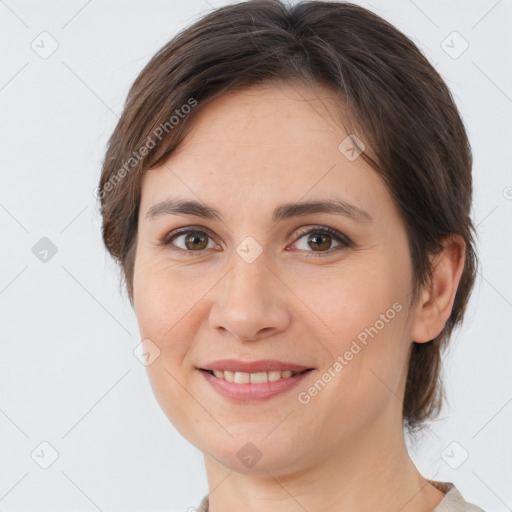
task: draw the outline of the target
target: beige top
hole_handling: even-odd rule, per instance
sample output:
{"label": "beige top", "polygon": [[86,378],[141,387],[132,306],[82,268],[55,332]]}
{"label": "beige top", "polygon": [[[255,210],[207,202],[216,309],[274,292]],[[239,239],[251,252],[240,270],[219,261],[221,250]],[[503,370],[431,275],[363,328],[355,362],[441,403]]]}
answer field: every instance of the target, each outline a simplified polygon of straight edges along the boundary
{"label": "beige top", "polygon": [[[481,508],[465,501],[461,494],[456,488],[453,483],[445,482],[431,481],[432,484],[440,490],[445,493],[445,496],[432,512],[485,512]],[[208,503],[208,495],[206,495],[201,502],[196,512],[209,512]]]}

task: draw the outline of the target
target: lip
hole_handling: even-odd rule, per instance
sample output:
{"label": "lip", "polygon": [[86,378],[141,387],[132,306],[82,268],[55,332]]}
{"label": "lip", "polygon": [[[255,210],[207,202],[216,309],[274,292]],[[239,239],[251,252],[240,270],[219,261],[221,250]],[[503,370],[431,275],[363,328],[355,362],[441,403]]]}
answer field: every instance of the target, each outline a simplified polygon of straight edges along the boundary
{"label": "lip", "polygon": [[[214,376],[203,369],[199,369],[201,374],[212,387],[217,392],[224,397],[235,401],[244,403],[268,400],[297,386],[299,382],[306,378],[314,370],[306,368],[302,372],[288,378],[283,378],[273,382],[261,383],[250,383],[240,384],[232,383]],[[291,369],[289,365],[286,369]]]}
{"label": "lip", "polygon": [[314,368],[293,363],[276,360],[262,360],[250,362],[246,362],[234,359],[223,359],[206,363],[199,368],[205,370],[217,370],[222,371],[226,370],[236,372],[254,373],[266,371],[283,371],[290,370],[294,372],[301,372],[308,369],[314,369]]}

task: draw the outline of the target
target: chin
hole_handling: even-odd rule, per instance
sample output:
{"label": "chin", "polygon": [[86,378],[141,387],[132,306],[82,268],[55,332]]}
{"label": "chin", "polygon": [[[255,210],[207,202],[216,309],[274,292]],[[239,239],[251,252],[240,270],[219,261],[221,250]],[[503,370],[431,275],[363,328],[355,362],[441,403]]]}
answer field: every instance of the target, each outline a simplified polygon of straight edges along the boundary
{"label": "chin", "polygon": [[[299,463],[302,453],[297,451],[297,442],[288,437],[283,429],[281,437],[274,432],[265,438],[266,434],[262,435],[258,429],[258,437],[252,436],[249,430],[243,435],[234,435],[228,439],[224,436],[220,439],[210,437],[204,433],[201,437],[201,442],[195,443],[189,439],[196,447],[208,457],[228,470],[244,474],[267,476],[269,472],[274,475],[283,472],[290,472],[295,465],[299,470]],[[205,437],[210,442],[205,442]]]}

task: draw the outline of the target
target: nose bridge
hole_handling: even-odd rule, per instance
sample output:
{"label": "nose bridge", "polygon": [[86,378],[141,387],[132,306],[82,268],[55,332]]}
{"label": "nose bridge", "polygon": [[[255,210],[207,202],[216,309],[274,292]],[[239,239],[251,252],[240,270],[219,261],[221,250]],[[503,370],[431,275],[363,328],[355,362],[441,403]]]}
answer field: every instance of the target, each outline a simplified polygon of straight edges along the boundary
{"label": "nose bridge", "polygon": [[255,259],[247,258],[237,252],[233,256],[230,270],[219,288],[215,302],[212,308],[210,321],[213,328],[228,331],[235,337],[241,339],[259,339],[264,334],[268,335],[285,329],[290,319],[275,276],[267,266],[268,262],[264,254],[260,254]]}
{"label": "nose bridge", "polygon": [[265,303],[265,285],[267,286],[266,291],[269,292],[268,283],[270,276],[273,276],[267,266],[267,261],[262,254],[252,262],[245,260],[237,254],[233,256],[232,270],[228,276],[227,289],[227,298],[235,303],[239,300],[245,302],[250,301],[254,302],[253,306],[260,307]]}

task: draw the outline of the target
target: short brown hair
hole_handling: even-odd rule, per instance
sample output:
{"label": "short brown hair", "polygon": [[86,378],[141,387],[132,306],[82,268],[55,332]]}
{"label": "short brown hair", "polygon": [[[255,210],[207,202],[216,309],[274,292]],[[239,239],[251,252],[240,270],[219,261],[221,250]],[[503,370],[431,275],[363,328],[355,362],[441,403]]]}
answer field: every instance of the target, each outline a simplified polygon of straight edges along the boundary
{"label": "short brown hair", "polygon": [[[439,336],[427,343],[413,343],[403,406],[404,425],[412,432],[437,415],[442,404],[441,351],[448,341],[454,326],[461,322],[474,283],[477,264],[470,211],[472,196],[472,156],[465,128],[449,90],[440,76],[410,39],[376,14],[354,4],[330,1],[304,1],[291,6],[277,0],[252,0],[218,8],[181,32],[156,53],[139,75],[129,91],[122,115],[109,141],[99,186],[103,222],[102,233],[106,248],[120,265],[129,297],[133,304],[133,274],[142,173],[165,162],[184,138],[194,114],[224,92],[277,80],[298,80],[310,84],[323,84],[338,94],[340,99],[340,123],[351,133],[355,133],[372,149],[361,154],[384,181],[398,208],[406,226],[413,269],[413,301],[422,285],[428,283],[433,275],[429,257],[441,249],[440,241],[452,233],[459,234],[466,243],[465,264],[450,317]],[[184,106],[195,103],[193,110],[186,116]]]}

